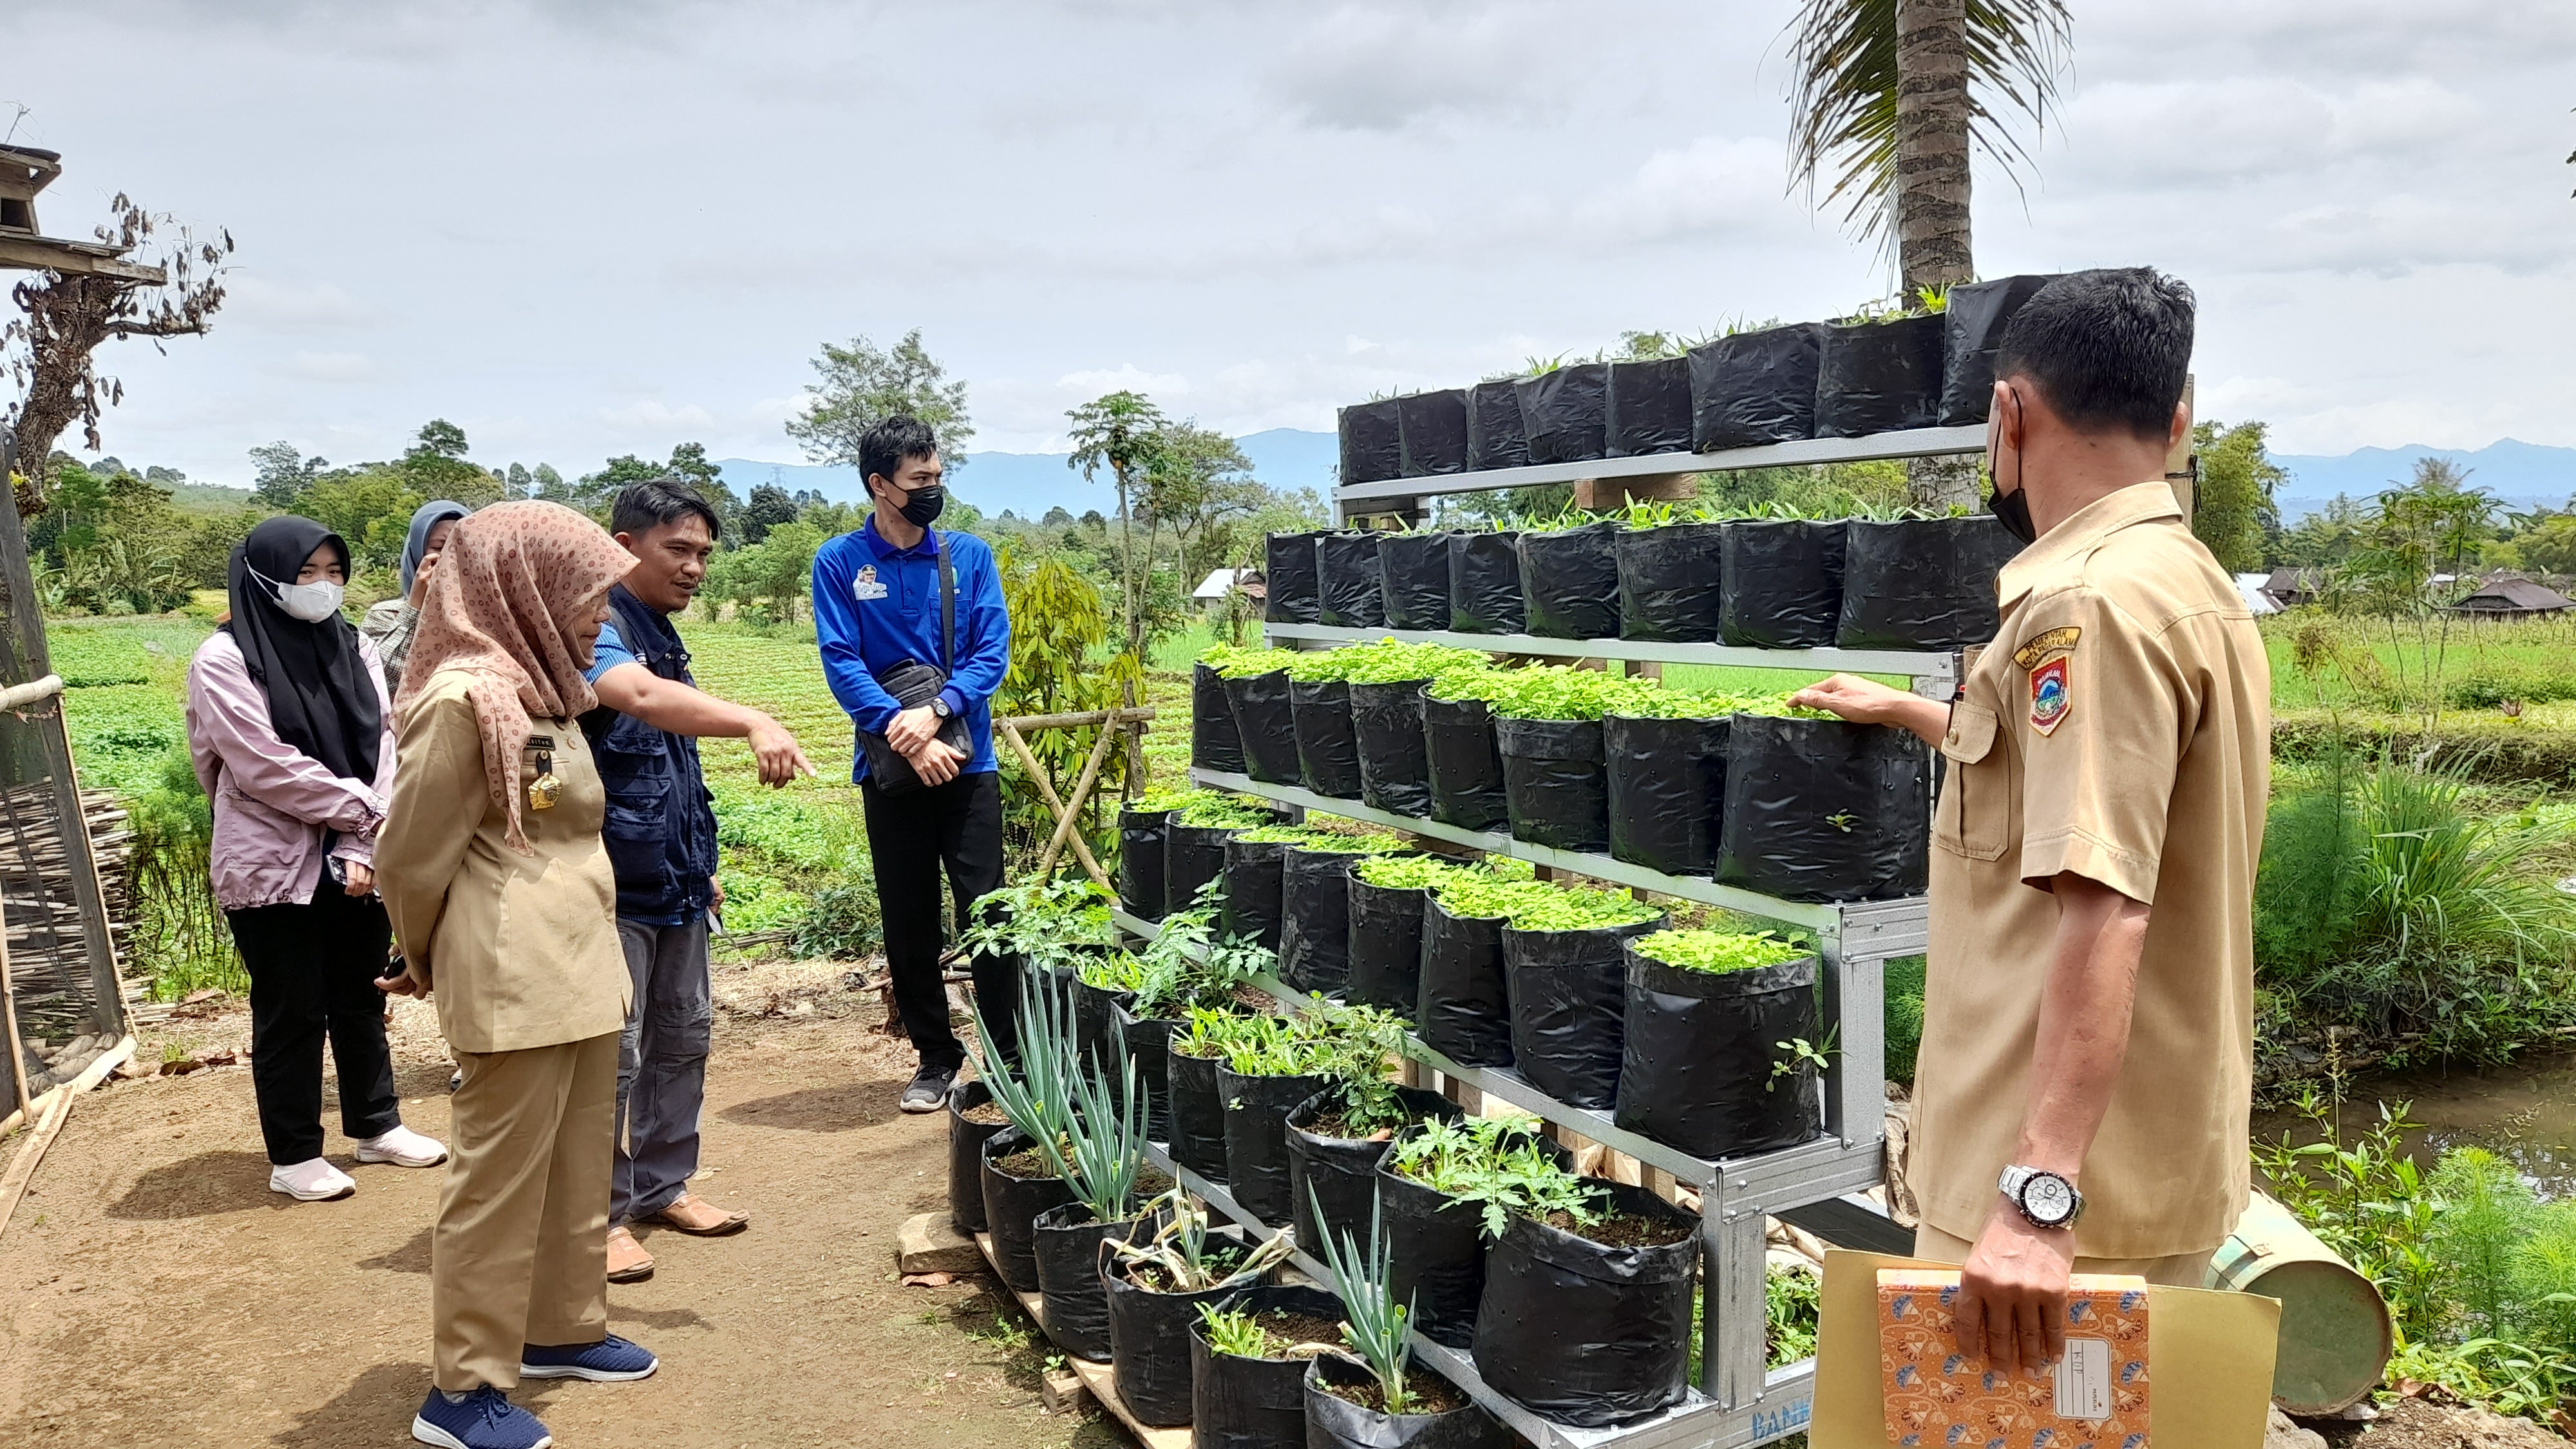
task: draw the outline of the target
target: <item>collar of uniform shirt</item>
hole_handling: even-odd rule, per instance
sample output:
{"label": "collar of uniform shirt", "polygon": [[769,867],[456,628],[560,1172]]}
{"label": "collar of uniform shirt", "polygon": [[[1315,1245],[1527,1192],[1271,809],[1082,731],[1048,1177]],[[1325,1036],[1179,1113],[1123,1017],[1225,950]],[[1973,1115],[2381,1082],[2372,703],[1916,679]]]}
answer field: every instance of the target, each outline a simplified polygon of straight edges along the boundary
{"label": "collar of uniform shirt", "polygon": [[2093,549],[2112,533],[2138,523],[2181,517],[2180,505],[2169,484],[2160,479],[2152,479],[2111,492],[2079,510],[2002,566],[1997,583],[1999,603],[2007,606],[2029,592],[2037,576]]}
{"label": "collar of uniform shirt", "polygon": [[937,533],[935,529],[925,529],[922,540],[910,548],[898,548],[880,535],[875,526],[875,519],[872,515],[862,526],[861,533],[863,539],[879,560],[895,557],[918,558],[934,558],[937,552]]}

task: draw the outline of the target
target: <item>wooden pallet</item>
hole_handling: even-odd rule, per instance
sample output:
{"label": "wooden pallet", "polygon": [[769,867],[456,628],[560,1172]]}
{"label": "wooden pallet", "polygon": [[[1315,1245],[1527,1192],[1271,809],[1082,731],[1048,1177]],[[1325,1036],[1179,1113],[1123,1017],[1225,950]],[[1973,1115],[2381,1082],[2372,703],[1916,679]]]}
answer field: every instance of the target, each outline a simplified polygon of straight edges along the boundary
{"label": "wooden pallet", "polygon": [[[1135,1418],[1116,1391],[1113,1366],[1065,1354],[1065,1361],[1082,1388],[1123,1424],[1144,1449],[1191,1449],[1195,1439],[1190,1428],[1158,1428],[1144,1425]],[[1043,1330],[1046,1324],[1042,1295],[1009,1289],[1001,1277],[990,1232],[975,1233],[976,1244],[993,1271],[995,1283],[1016,1298],[1029,1317]]]}

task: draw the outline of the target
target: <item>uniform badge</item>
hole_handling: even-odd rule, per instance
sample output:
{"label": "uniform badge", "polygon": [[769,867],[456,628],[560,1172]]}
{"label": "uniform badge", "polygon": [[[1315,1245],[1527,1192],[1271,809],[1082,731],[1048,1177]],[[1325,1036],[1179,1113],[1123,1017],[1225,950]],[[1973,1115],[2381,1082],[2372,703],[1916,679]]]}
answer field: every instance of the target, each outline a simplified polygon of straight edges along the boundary
{"label": "uniform badge", "polygon": [[888,597],[888,588],[886,584],[878,580],[875,565],[864,565],[857,571],[853,586],[855,598],[860,601],[882,600]]}
{"label": "uniform badge", "polygon": [[2058,653],[2034,668],[2029,675],[2031,703],[2029,717],[2032,727],[2043,736],[2050,735],[2063,720],[2071,706],[2071,655]]}
{"label": "uniform badge", "polygon": [[2080,626],[2063,626],[2046,630],[2032,638],[2014,652],[2014,662],[2024,670],[2034,669],[2053,653],[2071,654],[2076,647],[2082,632]]}

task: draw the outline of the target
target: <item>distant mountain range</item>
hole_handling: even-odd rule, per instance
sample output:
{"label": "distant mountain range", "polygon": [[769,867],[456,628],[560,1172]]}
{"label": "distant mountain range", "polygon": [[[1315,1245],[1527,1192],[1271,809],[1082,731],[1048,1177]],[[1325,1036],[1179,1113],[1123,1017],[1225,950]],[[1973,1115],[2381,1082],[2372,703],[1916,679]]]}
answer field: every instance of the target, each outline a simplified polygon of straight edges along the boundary
{"label": "distant mountain range", "polygon": [[2341,456],[2273,455],[2273,461],[2291,474],[2275,495],[2285,523],[2324,508],[2338,493],[2362,502],[2411,478],[2417,461],[2427,457],[2448,458],[2469,473],[2469,485],[2487,490],[2512,511],[2543,505],[2564,509],[2576,494],[2576,448],[2531,444],[2508,438],[2476,450],[2438,449],[2416,444],[2397,448],[2362,448]]}

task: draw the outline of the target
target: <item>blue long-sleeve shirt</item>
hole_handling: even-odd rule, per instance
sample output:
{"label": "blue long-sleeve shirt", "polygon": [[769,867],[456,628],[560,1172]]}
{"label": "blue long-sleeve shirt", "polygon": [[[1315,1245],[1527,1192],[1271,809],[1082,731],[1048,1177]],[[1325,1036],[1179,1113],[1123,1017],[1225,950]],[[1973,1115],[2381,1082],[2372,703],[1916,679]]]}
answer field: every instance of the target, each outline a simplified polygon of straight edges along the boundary
{"label": "blue long-sleeve shirt", "polygon": [[[860,530],[830,539],[815,555],[811,595],[824,671],[836,698],[860,730],[882,735],[900,708],[875,677],[908,660],[940,666],[940,591],[935,549],[947,547],[956,587],[954,659],[945,696],[953,712],[967,719],[974,752],[960,773],[996,771],[990,701],[1010,666],[1010,624],[990,546],[970,533],[929,531],[918,545],[900,550],[879,535],[871,518]],[[867,753],[855,751],[853,781],[867,779]]]}

